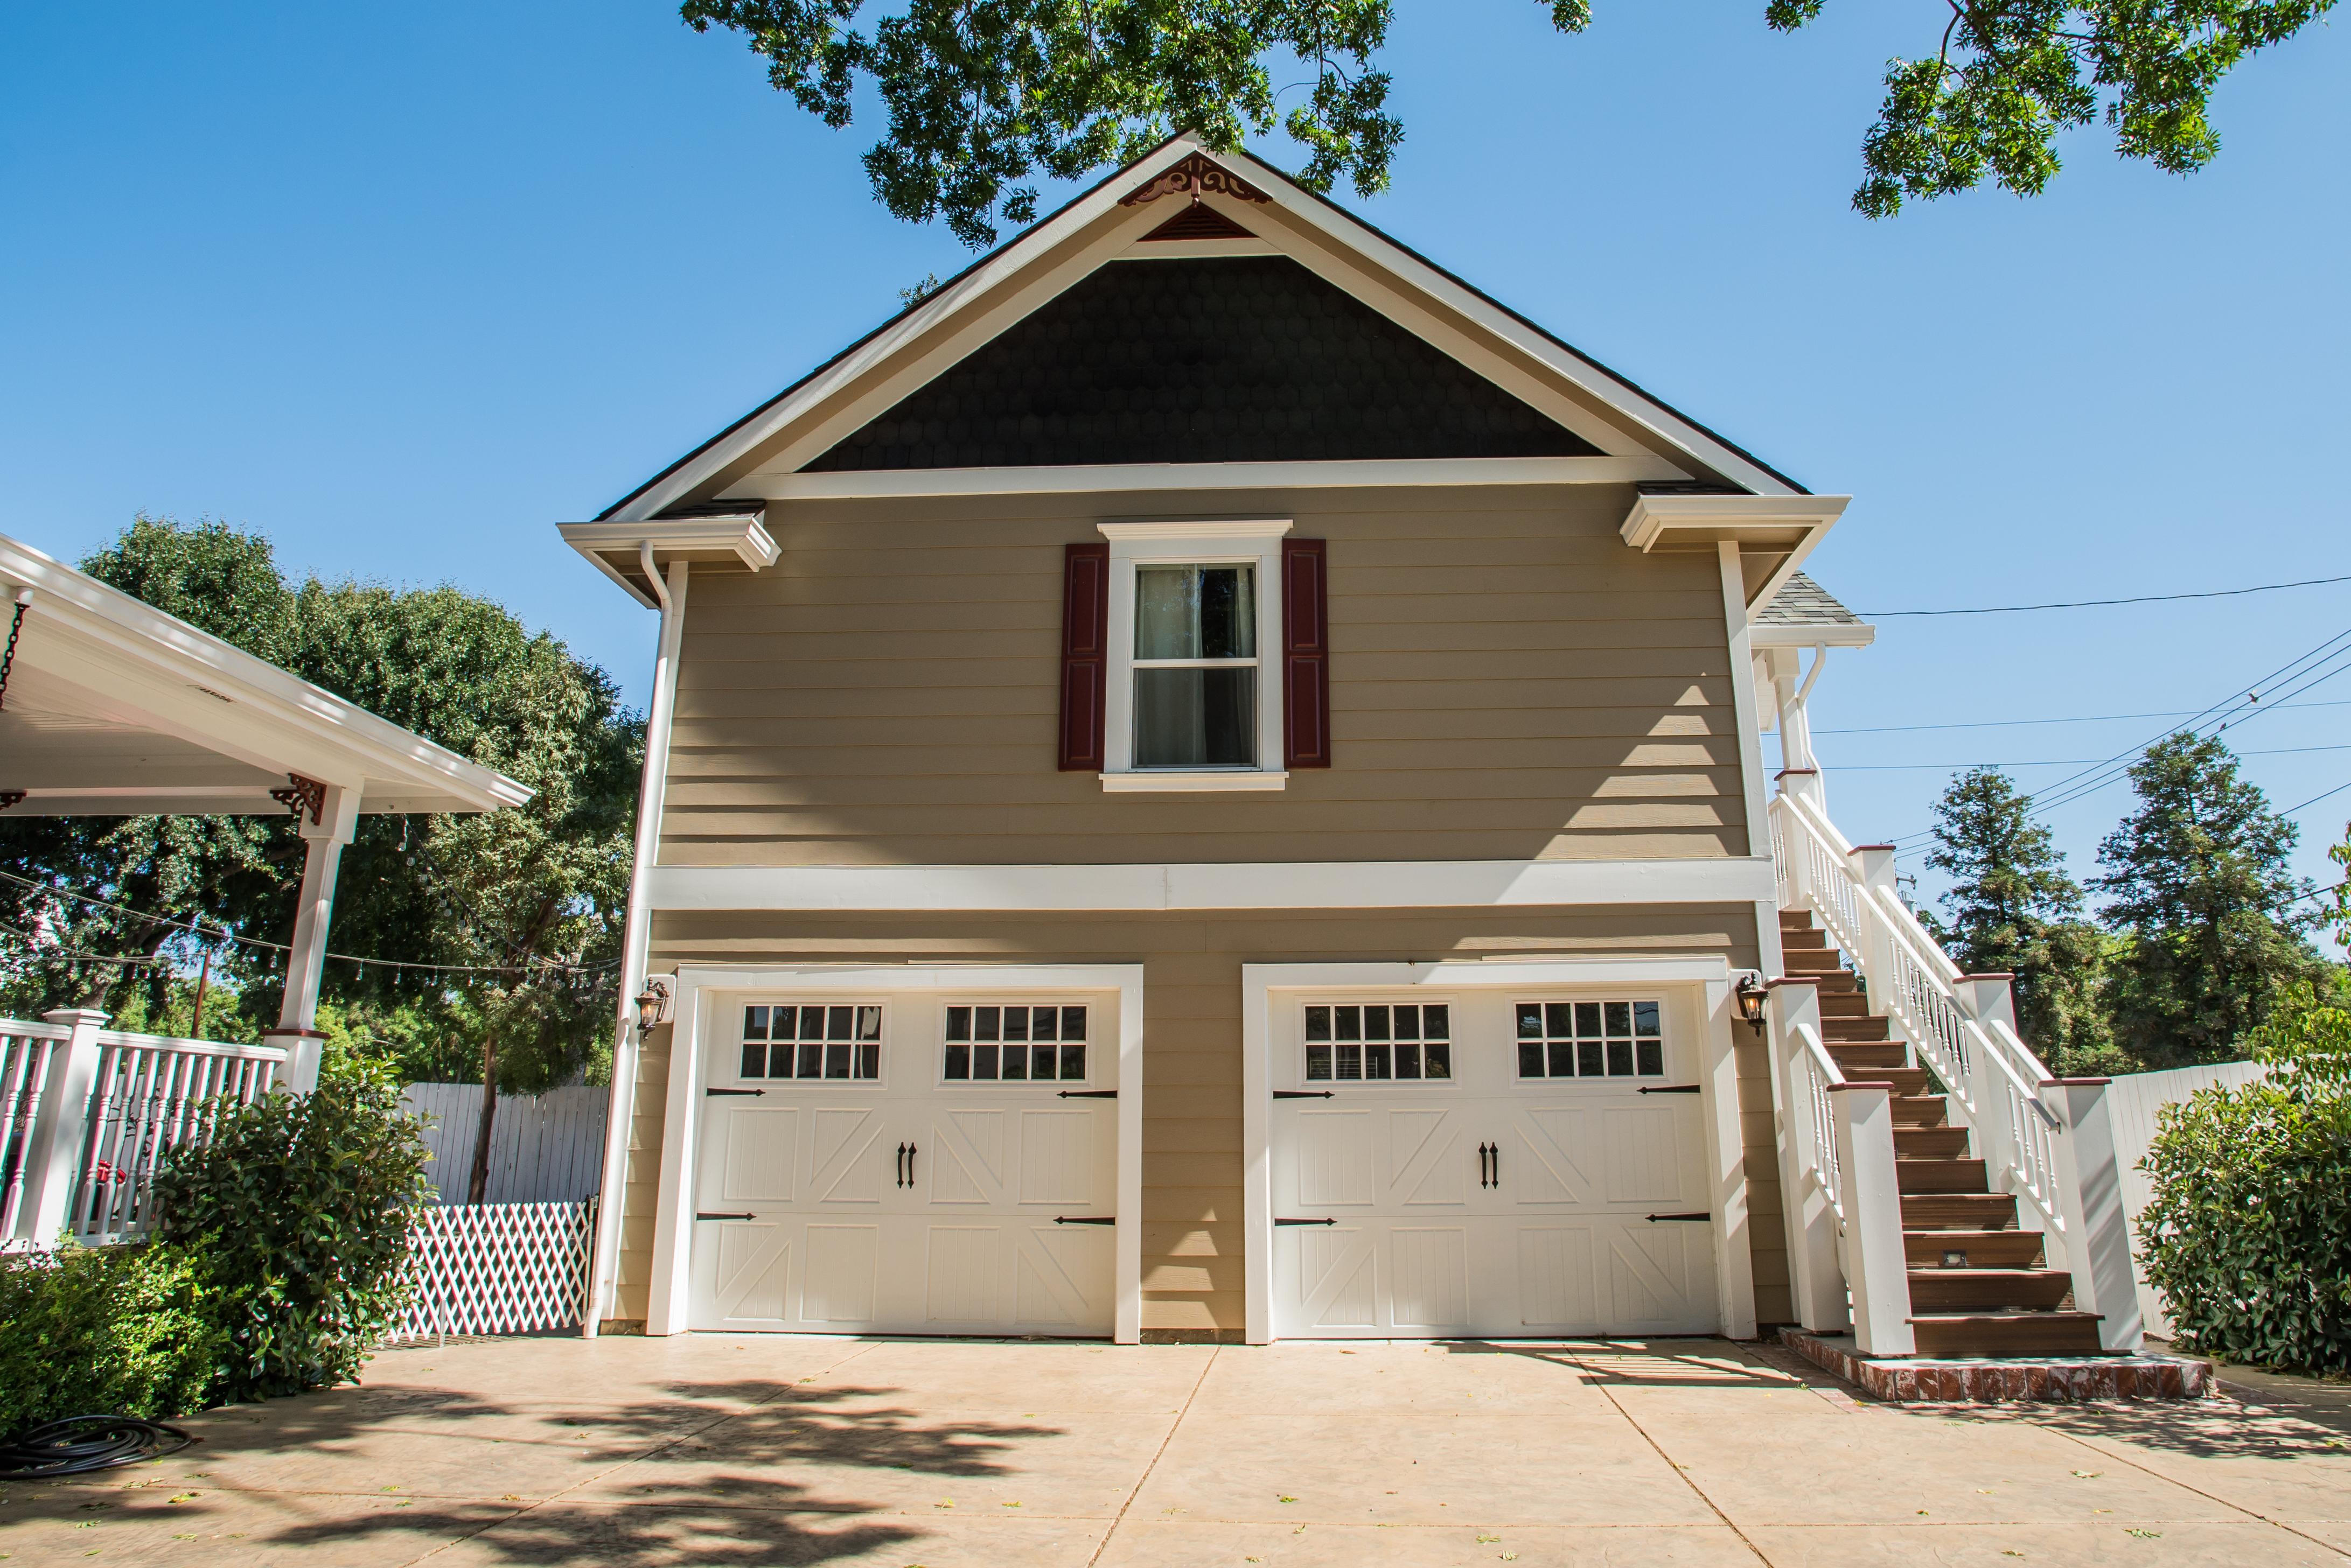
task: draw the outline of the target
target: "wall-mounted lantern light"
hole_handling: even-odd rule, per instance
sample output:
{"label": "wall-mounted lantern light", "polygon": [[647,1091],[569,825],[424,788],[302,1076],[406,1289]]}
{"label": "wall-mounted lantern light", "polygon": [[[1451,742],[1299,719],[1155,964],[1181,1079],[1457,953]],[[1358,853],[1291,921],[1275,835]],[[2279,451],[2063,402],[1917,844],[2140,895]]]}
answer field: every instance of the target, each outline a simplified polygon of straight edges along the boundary
{"label": "wall-mounted lantern light", "polygon": [[1749,971],[1740,975],[1734,993],[1741,1018],[1761,1036],[1763,1033],[1765,1006],[1769,992],[1758,974]]}
{"label": "wall-mounted lantern light", "polygon": [[670,982],[665,977],[649,977],[645,990],[634,998],[637,1013],[637,1025],[641,1036],[669,1019],[672,996]]}

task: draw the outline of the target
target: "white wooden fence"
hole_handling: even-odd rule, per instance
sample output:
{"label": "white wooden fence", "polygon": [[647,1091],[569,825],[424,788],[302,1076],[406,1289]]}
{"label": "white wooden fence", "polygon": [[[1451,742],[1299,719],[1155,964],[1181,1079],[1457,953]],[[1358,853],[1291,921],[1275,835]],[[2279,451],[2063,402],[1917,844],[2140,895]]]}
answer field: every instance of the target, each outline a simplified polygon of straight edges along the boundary
{"label": "white wooden fence", "polygon": [[2158,1115],[2163,1106],[2186,1101],[2197,1091],[2214,1086],[2235,1087],[2266,1075],[2267,1069],[2257,1064],[2240,1061],[2114,1077],[2106,1092],[2120,1174],[2124,1206],[2132,1226],[2134,1266],[2143,1318],[2149,1333],[2168,1339],[2173,1327],[2158,1294],[2147,1284],[2137,1256],[2143,1243],[2138,1241],[2138,1220],[2151,1198],[2151,1179],[2138,1168],[2156,1134]]}
{"label": "white wooden fence", "polygon": [[[599,1189],[610,1090],[577,1085],[536,1096],[500,1096],[494,1121],[486,1204],[574,1202]],[[426,1173],[435,1181],[439,1204],[465,1203],[479,1127],[482,1090],[479,1085],[422,1083],[408,1086],[403,1102],[411,1111],[430,1118],[425,1137],[434,1158]]]}
{"label": "white wooden fence", "polygon": [[441,1205],[428,1210],[413,1233],[411,1268],[414,1289],[404,1315],[386,1337],[394,1342],[454,1334],[503,1334],[559,1329],[580,1324],[585,1306],[595,1200]]}

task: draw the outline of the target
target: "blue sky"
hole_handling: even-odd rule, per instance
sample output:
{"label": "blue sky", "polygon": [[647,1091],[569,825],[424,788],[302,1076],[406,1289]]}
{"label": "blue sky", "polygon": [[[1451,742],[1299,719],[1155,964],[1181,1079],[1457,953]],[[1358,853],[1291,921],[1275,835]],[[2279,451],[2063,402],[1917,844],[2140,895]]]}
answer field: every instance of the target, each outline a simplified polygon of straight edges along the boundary
{"label": "blue sky", "polygon": [[[269,533],[288,567],[486,591],[645,693],[653,621],[556,544],[552,523],[589,515],[895,308],[897,288],[967,259],[945,230],[901,225],[870,200],[857,160],[875,124],[830,132],[771,90],[738,39],[690,34],[662,0],[419,4],[399,6],[8,7],[0,25],[0,528],[69,559],[105,540],[135,513],[220,517]],[[2341,284],[2351,241],[2351,36],[2325,26],[2239,69],[2216,101],[2223,156],[2189,181],[2117,161],[2099,132],[2069,140],[2067,172],[2037,202],[1977,192],[1872,224],[1846,206],[1886,57],[1928,46],[1937,7],[1833,0],[1823,22],[1790,38],[1763,28],[1761,0],[1602,0],[1592,34],[1562,39],[1533,0],[1403,0],[1388,58],[1406,132],[1390,193],[1359,206],[1374,222],[1813,487],[1857,497],[1813,569],[1845,601],[1869,611],[2121,597],[2351,573],[2338,476],[2351,343]],[[2200,710],[2351,625],[2351,584],[2198,604],[1884,623],[1877,648],[1835,657],[1814,698],[1822,730]],[[2102,758],[2160,732],[2162,719],[1822,736],[1836,815],[1856,839],[1923,829],[1947,763]],[[2231,734],[2281,807],[2351,779],[2351,705],[2266,711]],[[2078,875],[2129,797],[2117,786],[2053,816]],[[2304,870],[2332,882],[2322,850],[2351,815],[2350,791],[2304,813]],[[2351,678],[2299,699],[2351,702]],[[2074,770],[2018,766],[2028,789]]]}

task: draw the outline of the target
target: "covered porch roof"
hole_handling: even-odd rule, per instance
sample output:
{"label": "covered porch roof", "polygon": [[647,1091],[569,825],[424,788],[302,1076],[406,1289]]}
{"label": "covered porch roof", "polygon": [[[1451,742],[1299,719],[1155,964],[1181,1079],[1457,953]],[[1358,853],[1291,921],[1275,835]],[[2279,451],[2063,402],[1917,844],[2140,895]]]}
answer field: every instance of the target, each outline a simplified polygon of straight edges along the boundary
{"label": "covered porch roof", "polygon": [[326,789],[337,790],[362,814],[481,812],[521,805],[532,791],[7,536],[0,534],[0,637],[16,622],[16,637],[0,694],[0,809],[11,815],[260,815],[305,805],[315,816]]}

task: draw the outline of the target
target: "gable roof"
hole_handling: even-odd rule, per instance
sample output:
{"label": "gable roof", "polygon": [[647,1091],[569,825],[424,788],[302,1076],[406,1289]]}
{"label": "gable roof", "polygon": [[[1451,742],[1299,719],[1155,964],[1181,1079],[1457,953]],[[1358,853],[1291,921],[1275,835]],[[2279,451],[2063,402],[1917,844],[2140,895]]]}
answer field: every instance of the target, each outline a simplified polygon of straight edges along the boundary
{"label": "gable roof", "polygon": [[[672,506],[736,493],[753,472],[801,472],[860,429],[1155,231],[1167,229],[1172,214],[1156,200],[1185,193],[1258,239],[1205,239],[1193,244],[1286,254],[1417,337],[1628,465],[1623,478],[1718,478],[1748,493],[1806,494],[1801,485],[1365,223],[1245,152],[1213,153],[1184,133],[1104,180],[970,266],[900,316],[883,324],[608,508],[604,520],[664,516]],[[1149,252],[1182,253],[1163,240]]]}

